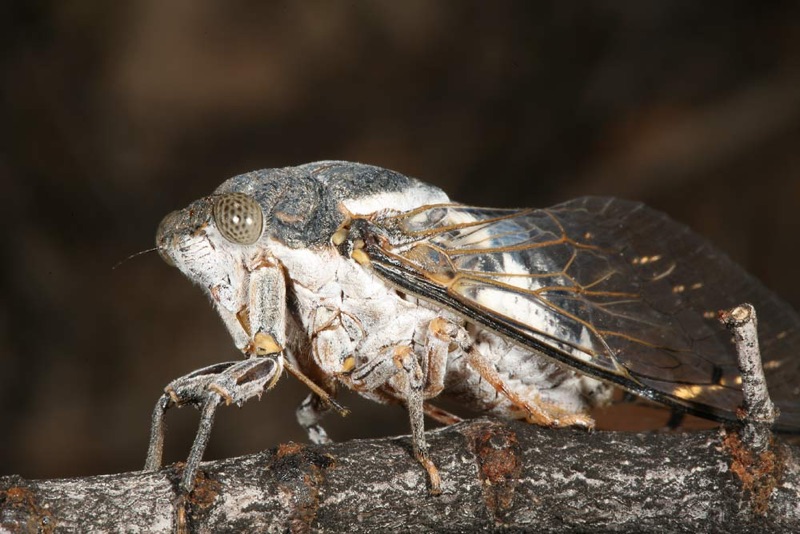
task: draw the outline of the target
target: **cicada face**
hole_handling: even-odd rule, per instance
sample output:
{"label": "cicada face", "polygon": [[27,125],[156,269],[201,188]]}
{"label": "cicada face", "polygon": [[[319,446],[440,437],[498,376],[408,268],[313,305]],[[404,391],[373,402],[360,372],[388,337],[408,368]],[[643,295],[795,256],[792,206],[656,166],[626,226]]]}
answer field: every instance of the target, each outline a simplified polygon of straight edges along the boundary
{"label": "cicada face", "polygon": [[234,312],[241,307],[242,293],[241,288],[246,287],[249,267],[263,251],[262,247],[255,246],[262,236],[264,227],[263,207],[253,198],[240,192],[208,197],[194,202],[183,210],[172,212],[163,219],[157,232],[156,242],[158,252],[167,263],[177,267],[193,281],[208,291],[217,303]]}

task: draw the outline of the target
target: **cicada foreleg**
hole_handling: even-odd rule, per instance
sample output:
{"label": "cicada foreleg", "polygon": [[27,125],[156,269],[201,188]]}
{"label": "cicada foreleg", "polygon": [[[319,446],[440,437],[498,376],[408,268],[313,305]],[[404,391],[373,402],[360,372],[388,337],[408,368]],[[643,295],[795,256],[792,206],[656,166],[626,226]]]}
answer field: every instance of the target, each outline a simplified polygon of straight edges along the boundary
{"label": "cicada foreleg", "polygon": [[247,357],[244,361],[219,363],[193,372],[171,382],[157,403],[152,416],[150,440],[145,470],[155,470],[161,466],[165,428],[164,417],[167,410],[175,406],[191,405],[201,411],[201,420],[180,483],[180,490],[187,494],[194,486],[195,476],[210,436],[216,410],[221,403],[240,406],[253,397],[257,397],[274,386],[284,369],[284,350],[286,322],[286,289],[282,273],[278,267],[265,261],[254,266],[250,272],[248,291],[238,313],[232,313],[223,304],[218,292],[212,287],[210,293],[219,312],[232,336]]}
{"label": "cicada foreleg", "polygon": [[204,368],[174,380],[165,388],[165,392],[156,404],[151,422],[151,436],[145,470],[155,470],[159,468],[162,460],[164,436],[164,415],[169,408],[190,405],[201,410],[201,420],[184,471],[180,484],[181,492],[188,493],[193,489],[196,473],[209,440],[217,407],[222,403],[240,406],[253,397],[258,397],[274,385],[283,368],[283,358],[279,353],[269,357],[253,357],[243,361],[222,363]]}

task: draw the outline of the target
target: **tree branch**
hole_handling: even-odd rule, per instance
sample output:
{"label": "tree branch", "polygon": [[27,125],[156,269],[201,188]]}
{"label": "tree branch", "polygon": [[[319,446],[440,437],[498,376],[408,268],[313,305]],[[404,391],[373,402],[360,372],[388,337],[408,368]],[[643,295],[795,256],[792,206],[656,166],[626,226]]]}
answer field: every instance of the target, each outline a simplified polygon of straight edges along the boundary
{"label": "tree branch", "polygon": [[521,423],[477,419],[429,433],[432,457],[441,469],[443,495],[429,495],[425,474],[410,452],[409,437],[354,441],[324,446],[289,444],[258,454],[202,464],[196,488],[183,503],[176,492],[182,469],[172,466],[158,472],[140,472],[75,479],[30,481],[14,476],[0,478],[0,530],[91,530],[169,532],[179,527],[193,531],[306,531],[318,529],[353,532],[497,529],[507,527],[565,531],[588,529],[745,532],[753,529],[800,532],[800,472],[798,447],[776,442],[773,447],[776,459],[765,509],[757,509],[765,496],[744,484],[732,458],[731,435],[717,430],[688,433],[629,433],[547,429]]}

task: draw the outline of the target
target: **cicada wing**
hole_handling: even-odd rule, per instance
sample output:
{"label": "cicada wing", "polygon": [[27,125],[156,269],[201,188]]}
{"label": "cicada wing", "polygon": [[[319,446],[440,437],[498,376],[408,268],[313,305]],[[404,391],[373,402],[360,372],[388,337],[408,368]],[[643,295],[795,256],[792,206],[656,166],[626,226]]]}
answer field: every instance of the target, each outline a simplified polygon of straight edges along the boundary
{"label": "cicada wing", "polygon": [[376,272],[392,283],[430,301],[434,301],[507,337],[589,374],[617,384],[637,394],[713,419],[736,420],[736,408],[742,403],[741,384],[732,337],[718,321],[718,312],[745,302],[753,303],[758,313],[762,356],[771,396],[782,412],[776,428],[800,432],[800,319],[795,311],[713,246],[685,226],[639,203],[609,198],[585,197],[542,210],[505,210],[476,208],[453,204],[429,206],[397,215],[381,217],[367,223],[367,253]]}

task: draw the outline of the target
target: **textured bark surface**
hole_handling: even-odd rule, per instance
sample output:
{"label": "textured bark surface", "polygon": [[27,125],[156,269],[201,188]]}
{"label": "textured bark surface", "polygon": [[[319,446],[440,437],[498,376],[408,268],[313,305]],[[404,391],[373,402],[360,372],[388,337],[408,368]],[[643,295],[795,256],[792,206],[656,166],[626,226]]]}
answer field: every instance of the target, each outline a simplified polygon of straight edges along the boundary
{"label": "textured bark surface", "polygon": [[15,476],[0,478],[0,531],[97,531],[168,532],[180,527],[196,532],[285,531],[367,532],[384,531],[463,531],[510,528],[541,531],[630,530],[745,532],[762,531],[800,531],[800,472],[798,447],[779,442],[757,460],[740,447],[737,436],[716,431],[641,434],[545,429],[520,423],[478,419],[429,433],[432,456],[441,469],[443,495],[429,496],[423,469],[412,459],[408,437],[355,441],[324,446],[287,444],[263,453],[203,464],[195,491],[183,502],[176,493],[180,469],[174,465],[154,474],[140,472],[62,480],[25,480]]}

